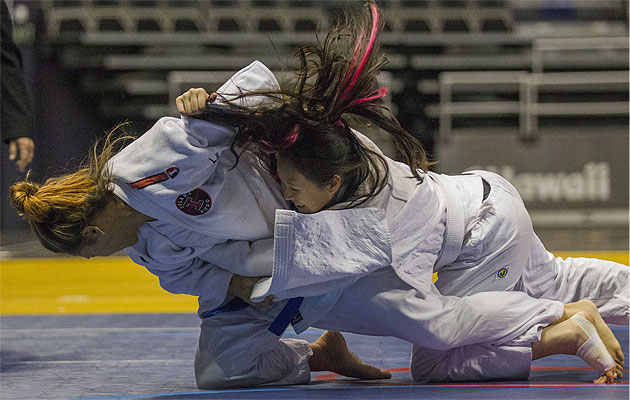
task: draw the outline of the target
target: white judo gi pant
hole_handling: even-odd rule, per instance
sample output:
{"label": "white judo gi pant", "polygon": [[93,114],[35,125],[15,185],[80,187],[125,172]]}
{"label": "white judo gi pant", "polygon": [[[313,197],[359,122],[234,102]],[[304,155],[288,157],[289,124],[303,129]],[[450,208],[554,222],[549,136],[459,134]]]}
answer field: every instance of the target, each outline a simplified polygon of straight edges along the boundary
{"label": "white judo gi pant", "polygon": [[497,174],[484,171],[473,171],[489,183],[491,190],[489,196],[482,204],[477,217],[469,226],[462,250],[456,261],[438,271],[436,286],[442,295],[463,296],[481,292],[500,290],[516,290],[523,291],[533,297],[557,300],[566,303],[587,299],[594,301],[606,322],[626,325],[629,321],[630,269],[627,265],[593,258],[571,258],[563,259],[548,252],[532,228],[531,220],[520,196],[512,184]]}
{"label": "white judo gi pant", "polygon": [[[533,230],[530,218],[517,191],[507,180],[493,173],[477,171],[490,185],[491,191],[481,207],[478,217],[467,229],[468,234],[460,255],[455,262],[439,270],[436,286],[443,295],[464,296],[493,290],[522,291],[534,298],[545,298],[567,303],[588,299],[594,302],[607,323],[627,325],[629,316],[629,266],[603,260],[586,258],[559,258],[548,252]],[[453,369],[435,370],[442,365],[449,365],[448,360],[456,358],[454,365],[461,365],[461,359],[472,365],[478,365],[480,373],[467,375],[464,380],[481,380],[491,378],[494,368],[510,368],[510,361],[521,359],[527,352],[531,361],[531,346],[480,347],[476,346],[446,351],[426,348],[420,344],[414,344],[412,360],[412,368],[420,373],[419,378],[428,377],[434,381],[461,381],[463,376]]]}
{"label": "white judo gi pant", "polygon": [[625,325],[629,323],[630,268],[625,265],[609,261],[590,258],[571,258],[563,259],[548,252],[533,230],[530,217],[517,191],[507,180],[496,174],[484,171],[473,171],[489,183],[491,189],[488,197],[482,204],[477,217],[468,227],[462,251],[456,261],[438,271],[437,289],[444,295],[463,296],[486,291],[509,290],[523,291],[535,298],[546,298],[568,303],[584,299],[592,300],[598,307],[600,313],[606,322]]}
{"label": "white judo gi pant", "polygon": [[[529,348],[530,343],[539,340],[539,330],[561,317],[564,305],[556,301],[532,299],[522,292],[488,292],[462,298],[441,295],[435,290],[425,299],[418,298],[414,289],[399,279],[391,268],[385,268],[362,278],[343,291],[334,306],[311,325],[319,328],[377,336],[393,336],[450,355],[432,361],[434,367],[429,371],[412,366],[412,374],[416,380],[443,380],[444,376],[457,380],[521,378],[529,373],[531,353],[523,350],[516,359],[504,359],[504,364],[495,364],[493,354],[510,347]],[[289,384],[307,383],[310,378],[308,359],[312,353],[307,343],[296,339],[281,339],[267,329],[284,305],[284,300],[268,308],[259,309],[252,307],[233,312],[227,312],[203,319],[195,363],[197,382],[200,388],[217,388],[258,385],[266,383]],[[471,354],[477,355],[472,363],[467,361]]]}

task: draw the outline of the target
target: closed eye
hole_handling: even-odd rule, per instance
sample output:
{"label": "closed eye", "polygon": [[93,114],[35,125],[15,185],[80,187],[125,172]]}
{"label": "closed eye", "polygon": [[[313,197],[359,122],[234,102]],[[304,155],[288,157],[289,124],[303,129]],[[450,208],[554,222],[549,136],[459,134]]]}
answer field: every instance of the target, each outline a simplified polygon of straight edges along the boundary
{"label": "closed eye", "polygon": [[281,186],[285,192],[288,188],[291,192],[295,193],[299,193],[300,191],[300,190],[290,185],[288,185],[283,181],[281,180],[280,182]]}

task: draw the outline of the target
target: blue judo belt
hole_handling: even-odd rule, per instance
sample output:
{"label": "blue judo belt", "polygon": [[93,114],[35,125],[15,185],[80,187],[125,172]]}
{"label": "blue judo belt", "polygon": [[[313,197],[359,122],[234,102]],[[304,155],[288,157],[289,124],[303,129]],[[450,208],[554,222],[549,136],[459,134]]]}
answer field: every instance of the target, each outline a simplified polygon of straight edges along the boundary
{"label": "blue judo belt", "polygon": [[[281,311],[268,328],[269,331],[277,336],[281,336],[284,332],[290,323],[299,321],[301,318],[299,311],[300,306],[303,301],[304,297],[297,297],[295,298],[289,299]],[[249,304],[239,298],[235,298],[226,304],[216,309],[205,312],[201,315],[201,318],[208,318],[226,312],[232,312],[241,310],[249,306]]]}

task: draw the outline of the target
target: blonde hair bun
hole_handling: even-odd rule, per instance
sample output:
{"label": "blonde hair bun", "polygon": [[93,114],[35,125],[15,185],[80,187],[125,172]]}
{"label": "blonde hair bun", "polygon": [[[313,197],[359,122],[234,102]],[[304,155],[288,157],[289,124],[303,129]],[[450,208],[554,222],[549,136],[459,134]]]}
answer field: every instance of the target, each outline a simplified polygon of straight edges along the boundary
{"label": "blonde hair bun", "polygon": [[37,197],[37,193],[40,189],[40,185],[30,181],[26,180],[21,182],[16,183],[10,187],[9,192],[10,199],[12,204],[25,219],[32,220],[38,220],[38,217],[41,215],[40,202]]}

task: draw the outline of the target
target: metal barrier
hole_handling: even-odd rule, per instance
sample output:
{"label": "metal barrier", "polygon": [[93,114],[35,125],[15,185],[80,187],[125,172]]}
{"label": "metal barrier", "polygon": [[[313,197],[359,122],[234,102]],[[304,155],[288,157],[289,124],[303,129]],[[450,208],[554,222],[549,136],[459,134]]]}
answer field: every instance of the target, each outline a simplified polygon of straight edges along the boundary
{"label": "metal barrier", "polygon": [[[202,33],[218,33],[229,31],[245,33],[270,32],[290,33],[319,30],[325,32],[344,3],[332,1],[318,1],[301,6],[289,1],[276,1],[266,7],[257,7],[255,2],[238,1],[226,6],[218,6],[208,1],[189,1],[181,5],[176,5],[166,2],[157,2],[152,6],[139,6],[133,2],[123,0],[116,5],[104,6],[97,2],[85,1],[65,6],[52,0],[41,0],[49,38],[54,41],[76,40],[76,33],[97,37],[101,33],[111,33],[112,29],[102,29],[102,21],[107,21],[106,26],[122,33],[119,37],[124,38],[124,34],[143,33],[139,21],[153,21],[151,31],[155,35],[177,32],[177,21],[187,21],[186,30]],[[512,8],[505,6],[486,5],[476,1],[469,1],[453,7],[446,7],[439,3],[427,1],[406,7],[405,2],[390,0],[383,7],[382,12],[388,27],[385,37],[390,33],[452,33],[511,32],[515,25]],[[71,32],[64,32],[65,25],[75,25]]]}
{"label": "metal barrier", "polygon": [[[569,228],[628,227],[628,115],[629,105],[627,99],[629,79],[626,71],[553,72],[531,73],[523,71],[494,72],[445,72],[440,75],[440,139],[437,149],[440,172],[457,173],[470,169],[484,169],[499,173],[515,185],[529,209],[535,227],[562,227]],[[517,124],[507,127],[453,128],[453,119],[470,116],[490,118],[508,116],[518,120]],[[459,95],[472,93],[496,94],[497,101],[457,101]],[[556,120],[560,117],[566,120],[578,117],[608,117],[602,124],[584,124],[581,119],[569,125]],[[588,93],[609,96],[601,101],[582,101]],[[538,121],[542,117],[553,117],[546,125],[540,127]],[[551,99],[540,99],[544,95],[552,94]],[[512,100],[500,99],[507,94]]]}
{"label": "metal barrier", "polygon": [[[440,74],[440,109],[439,114],[440,122],[439,131],[441,140],[448,140],[452,133],[452,118],[471,116],[483,116],[488,117],[508,115],[518,116],[519,124],[518,129],[523,139],[534,139],[538,131],[538,117],[543,116],[572,117],[579,116],[623,116],[628,114],[629,101],[612,100],[596,102],[588,102],[580,101],[580,94],[587,91],[627,93],[629,81],[628,71],[553,72],[539,73],[530,73],[522,71],[493,71],[475,72],[444,72]],[[470,93],[511,94],[518,96],[518,100],[475,101],[454,101],[453,93]],[[539,102],[539,95],[541,91],[549,92],[572,93],[576,95],[571,101],[559,102]]]}
{"label": "metal barrier", "polygon": [[603,67],[608,70],[621,69],[628,69],[628,54],[629,42],[627,36],[555,38],[542,38],[532,41],[532,72],[539,73],[543,72],[550,68],[565,69],[569,66],[573,69],[580,68],[599,68]]}
{"label": "metal barrier", "polygon": [[613,100],[594,102],[577,101],[565,102],[539,102],[539,95],[542,91],[551,92],[573,93],[577,96],[586,91],[609,92],[628,92],[628,86],[629,82],[628,71],[591,71],[585,72],[534,73],[528,75],[522,88],[525,90],[523,111],[520,130],[524,138],[534,138],[538,131],[538,119],[542,116],[572,117],[579,116],[628,116],[629,101],[619,101]]}
{"label": "metal barrier", "polygon": [[[439,75],[440,94],[439,117],[439,135],[441,140],[448,141],[452,130],[452,121],[454,117],[481,116],[485,117],[511,115],[518,115],[524,120],[527,106],[524,102],[524,92],[522,88],[527,79],[528,73],[524,71],[486,71],[476,72],[444,72]],[[453,97],[454,93],[519,94],[519,100],[473,101],[454,101]]]}

